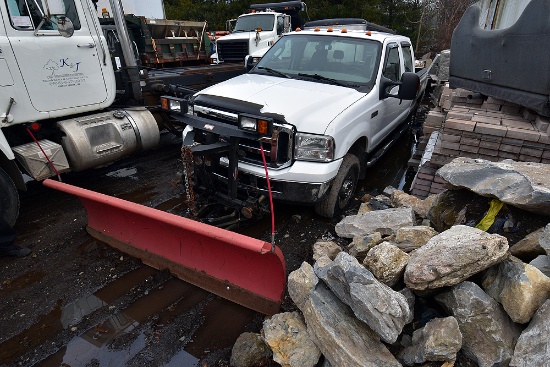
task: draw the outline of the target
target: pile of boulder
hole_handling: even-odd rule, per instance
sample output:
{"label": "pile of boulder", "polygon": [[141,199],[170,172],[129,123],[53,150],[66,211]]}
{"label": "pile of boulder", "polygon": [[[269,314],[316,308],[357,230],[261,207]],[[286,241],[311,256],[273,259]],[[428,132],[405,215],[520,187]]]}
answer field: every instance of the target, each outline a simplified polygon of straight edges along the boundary
{"label": "pile of boulder", "polygon": [[296,307],[296,311],[280,313],[266,319],[259,334],[243,333],[233,348],[231,364],[236,367],[262,366],[272,360],[283,366],[309,367],[322,366],[392,367],[421,365],[428,366],[512,366],[517,367],[550,366],[550,260],[550,217],[550,166],[538,163],[493,162],[458,158],[439,170],[438,174],[449,183],[448,191],[422,200],[398,190],[387,188],[384,195],[366,198],[357,214],[345,217],[334,228],[342,242],[323,241],[313,244],[313,264],[305,262],[288,276],[288,292]]}

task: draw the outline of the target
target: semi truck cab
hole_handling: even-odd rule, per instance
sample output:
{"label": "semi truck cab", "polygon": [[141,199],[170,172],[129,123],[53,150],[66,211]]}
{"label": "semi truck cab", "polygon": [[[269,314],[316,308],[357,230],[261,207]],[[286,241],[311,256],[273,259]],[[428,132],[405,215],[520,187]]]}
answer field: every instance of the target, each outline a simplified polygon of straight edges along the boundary
{"label": "semi truck cab", "polygon": [[291,2],[260,4],[254,4],[250,6],[250,13],[244,14],[239,16],[230,34],[220,38],[216,42],[216,52],[211,56],[212,63],[229,62],[243,62],[248,55],[254,63],[258,62],[268,49],[284,34],[288,33],[294,28],[301,26],[301,20],[299,13],[306,5],[300,1],[289,1]]}

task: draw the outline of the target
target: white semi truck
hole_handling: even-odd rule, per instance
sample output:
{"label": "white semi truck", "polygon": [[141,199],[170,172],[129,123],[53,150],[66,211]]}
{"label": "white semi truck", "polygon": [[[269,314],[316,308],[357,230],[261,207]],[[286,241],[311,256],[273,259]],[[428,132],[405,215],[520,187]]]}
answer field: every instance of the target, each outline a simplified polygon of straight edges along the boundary
{"label": "white semi truck", "polygon": [[[205,22],[195,27],[191,22],[160,20],[124,15],[120,0],[110,0],[109,18],[98,19],[105,1],[97,2],[90,0],[2,0],[0,4],[0,213],[11,225],[16,221],[19,209],[19,190],[26,190],[26,183],[33,178],[38,181],[70,171],[80,171],[109,164],[118,159],[155,146],[159,140],[159,126],[178,134],[182,127],[173,125],[159,109],[159,94],[183,95],[191,90],[187,87],[200,88],[242,73],[244,69],[239,65],[199,65],[201,59],[205,59],[200,30],[205,28]],[[123,0],[134,11],[163,11],[161,1]],[[163,45],[153,50],[144,46],[155,40]],[[128,19],[139,21],[129,33]],[[173,61],[179,63],[179,67],[167,66]],[[167,31],[158,33],[161,28]]]}
{"label": "white semi truck", "polygon": [[258,4],[254,4],[250,5],[250,12],[239,16],[231,30],[230,34],[219,38],[216,42],[216,52],[211,57],[213,63],[228,62],[244,62],[246,56],[250,56],[254,62],[258,62],[265,53],[281,36],[302,25],[302,21],[299,13],[306,8],[305,2],[297,1],[287,1],[289,2]]}

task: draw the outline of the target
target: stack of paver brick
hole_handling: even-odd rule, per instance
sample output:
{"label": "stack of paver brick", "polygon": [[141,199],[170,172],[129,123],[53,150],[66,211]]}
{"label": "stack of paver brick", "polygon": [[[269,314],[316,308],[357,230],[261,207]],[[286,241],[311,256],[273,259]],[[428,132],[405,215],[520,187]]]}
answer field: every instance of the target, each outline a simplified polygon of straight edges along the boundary
{"label": "stack of paver brick", "polygon": [[412,194],[421,197],[440,192],[444,189],[444,181],[435,174],[437,169],[457,157],[479,158],[491,161],[500,161],[506,159],[528,162],[550,163],[550,123],[548,118],[537,115],[529,110],[514,104],[489,97],[485,100],[468,91],[461,89],[451,90],[446,86],[441,95],[438,108],[429,112],[424,127],[424,131],[426,138],[430,136],[432,132],[438,131],[438,138],[430,157],[422,160],[427,161],[419,169],[411,190]]}

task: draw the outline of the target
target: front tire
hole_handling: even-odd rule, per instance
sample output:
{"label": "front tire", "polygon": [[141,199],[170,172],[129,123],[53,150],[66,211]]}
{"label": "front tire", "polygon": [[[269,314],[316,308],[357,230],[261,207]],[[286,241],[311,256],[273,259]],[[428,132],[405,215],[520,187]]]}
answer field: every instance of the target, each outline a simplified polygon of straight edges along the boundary
{"label": "front tire", "polygon": [[13,227],[17,219],[19,212],[19,207],[20,205],[18,192],[16,187],[14,183],[10,177],[5,171],[0,168],[0,213],[9,225]]}
{"label": "front tire", "polygon": [[345,210],[352,201],[358,181],[360,169],[360,164],[359,159],[354,155],[349,153],[344,156],[343,161],[335,178],[332,183],[328,193],[322,201],[315,204],[315,212],[321,216],[331,218]]}

